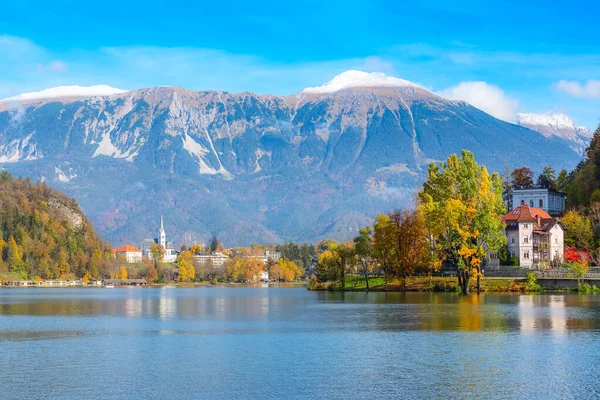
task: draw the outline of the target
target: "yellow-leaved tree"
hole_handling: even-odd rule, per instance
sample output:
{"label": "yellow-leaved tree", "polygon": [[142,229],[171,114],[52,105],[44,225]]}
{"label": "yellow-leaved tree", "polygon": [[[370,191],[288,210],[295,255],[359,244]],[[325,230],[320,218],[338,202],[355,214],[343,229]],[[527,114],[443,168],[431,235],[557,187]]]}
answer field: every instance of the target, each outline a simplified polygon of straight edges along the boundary
{"label": "yellow-leaved tree", "polygon": [[507,242],[503,232],[502,216],[505,210],[502,198],[502,181],[497,173],[489,174],[485,166],[479,166],[475,160],[473,153],[463,150],[460,159],[456,154],[452,154],[447,161],[439,164],[429,164],[428,177],[419,196],[426,227],[436,245],[447,262],[455,264],[458,269],[458,280],[463,294],[468,294],[471,277],[477,278],[477,290],[480,291],[481,265],[486,256],[486,249],[497,251]]}

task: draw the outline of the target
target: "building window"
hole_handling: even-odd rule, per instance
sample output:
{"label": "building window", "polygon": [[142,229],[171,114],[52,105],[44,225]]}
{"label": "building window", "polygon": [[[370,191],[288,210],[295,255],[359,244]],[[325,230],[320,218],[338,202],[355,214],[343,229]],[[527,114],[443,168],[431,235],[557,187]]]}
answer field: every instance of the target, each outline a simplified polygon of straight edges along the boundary
{"label": "building window", "polygon": [[515,243],[515,238],[513,237],[515,236],[511,237],[511,243],[515,244],[513,243]]}
{"label": "building window", "polygon": [[539,201],[539,208],[542,208],[543,206],[543,201],[541,198]]}
{"label": "building window", "polygon": [[528,224],[524,224],[524,229],[528,229]]}
{"label": "building window", "polygon": [[555,237],[555,243],[558,244],[558,237]]}
{"label": "building window", "polygon": [[530,207],[534,207],[534,203],[533,200],[530,200]]}
{"label": "building window", "polygon": [[523,239],[524,239],[524,243],[528,243],[528,237],[525,235]]}
{"label": "building window", "polygon": [[529,253],[527,250],[525,253],[524,251],[523,258],[525,259],[529,259]]}

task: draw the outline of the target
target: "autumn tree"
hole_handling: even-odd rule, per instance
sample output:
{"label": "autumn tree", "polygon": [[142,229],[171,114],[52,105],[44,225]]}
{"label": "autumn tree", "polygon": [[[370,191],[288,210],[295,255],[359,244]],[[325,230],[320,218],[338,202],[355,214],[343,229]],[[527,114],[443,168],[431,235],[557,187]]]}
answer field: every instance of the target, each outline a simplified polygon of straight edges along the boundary
{"label": "autumn tree", "polygon": [[192,263],[185,258],[181,258],[177,263],[178,271],[178,281],[183,282],[190,282],[194,280],[195,274],[195,269]]}
{"label": "autumn tree", "polygon": [[204,250],[199,244],[195,243],[190,248],[191,253],[196,255],[199,254],[203,253],[203,249]]}
{"label": "autumn tree", "polygon": [[317,274],[320,280],[333,281],[338,282],[341,288],[345,287],[346,274],[349,269],[356,265],[356,255],[353,243],[348,242],[337,244],[339,243],[333,241],[327,243],[327,249],[321,253],[318,259],[318,263]]}
{"label": "autumn tree", "polygon": [[275,263],[277,266],[278,277],[277,279],[284,282],[288,282],[300,279],[304,273],[304,270],[298,266],[295,262],[281,258]]}
{"label": "autumn tree", "polygon": [[460,158],[455,154],[451,155],[446,162],[429,164],[428,178],[419,194],[426,228],[444,251],[444,255],[449,255],[457,261],[459,284],[463,294],[468,294],[471,277],[476,276],[478,291],[480,290],[481,264],[486,255],[486,249],[496,251],[507,242],[503,234],[502,216],[505,211],[502,200],[502,183],[498,173],[489,174],[485,166],[479,166],[471,152],[463,150]]}
{"label": "autumn tree", "polygon": [[393,269],[393,261],[394,255],[393,251],[394,247],[394,227],[388,215],[381,214],[376,216],[373,226],[373,234],[372,255],[377,261],[378,266],[384,271],[386,278],[389,277]]}
{"label": "autumn tree", "polygon": [[512,189],[525,189],[533,187],[534,184],[533,179],[533,171],[525,166],[521,168],[515,168],[511,174],[512,184]]}
{"label": "autumn tree", "polygon": [[264,264],[261,260],[254,258],[240,257],[229,261],[226,266],[226,275],[231,281],[238,282],[254,282],[259,281],[264,270]]}
{"label": "autumn tree", "polygon": [[119,279],[123,279],[122,280],[128,279],[128,274],[127,270],[125,266],[121,266],[119,272]]}
{"label": "autumn tree", "polygon": [[566,245],[581,250],[590,251],[594,249],[594,232],[591,220],[583,215],[581,212],[572,210],[567,212],[561,219],[561,220],[567,229],[564,234],[564,240]]}
{"label": "autumn tree", "polygon": [[406,278],[412,275],[417,271],[425,269],[427,266],[428,257],[427,238],[425,223],[421,210],[416,209],[414,210],[402,210],[393,212],[389,214],[390,221],[392,226],[391,233],[393,237],[391,241],[393,245],[392,253],[394,254],[392,265],[393,275],[398,278],[402,278],[404,286],[406,283]]}
{"label": "autumn tree", "polygon": [[151,245],[150,249],[150,253],[152,257],[152,259],[156,261],[158,264],[158,262],[162,262],[164,258],[165,250],[162,245],[158,244],[159,243],[155,243]]}

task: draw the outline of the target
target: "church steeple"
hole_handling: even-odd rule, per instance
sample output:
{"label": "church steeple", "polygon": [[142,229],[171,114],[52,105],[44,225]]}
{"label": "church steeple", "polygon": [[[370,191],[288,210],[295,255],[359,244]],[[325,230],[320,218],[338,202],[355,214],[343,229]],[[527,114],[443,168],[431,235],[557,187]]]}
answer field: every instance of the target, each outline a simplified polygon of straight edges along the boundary
{"label": "church steeple", "polygon": [[160,221],[160,227],[159,236],[160,244],[165,250],[166,248],[166,235],[164,229],[163,218],[161,214]]}

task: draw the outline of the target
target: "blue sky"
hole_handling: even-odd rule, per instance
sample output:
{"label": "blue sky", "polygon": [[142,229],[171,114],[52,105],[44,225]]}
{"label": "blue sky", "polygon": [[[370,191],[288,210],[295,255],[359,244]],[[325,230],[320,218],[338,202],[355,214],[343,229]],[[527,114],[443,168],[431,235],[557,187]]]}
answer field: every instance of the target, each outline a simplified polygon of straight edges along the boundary
{"label": "blue sky", "polygon": [[60,85],[83,85],[106,84],[125,89],[162,85],[181,86],[191,90],[220,89],[234,92],[247,90],[259,93],[293,94],[309,86],[317,86],[348,69],[380,71],[416,82],[432,90],[476,103],[483,102],[490,112],[509,120],[515,112],[564,111],[578,123],[593,128],[600,122],[600,44],[597,27],[600,5],[594,1],[497,1],[491,2],[403,1],[203,1],[191,2],[147,0],[142,2],[109,0],[101,2],[20,0],[0,3],[0,98]]}

